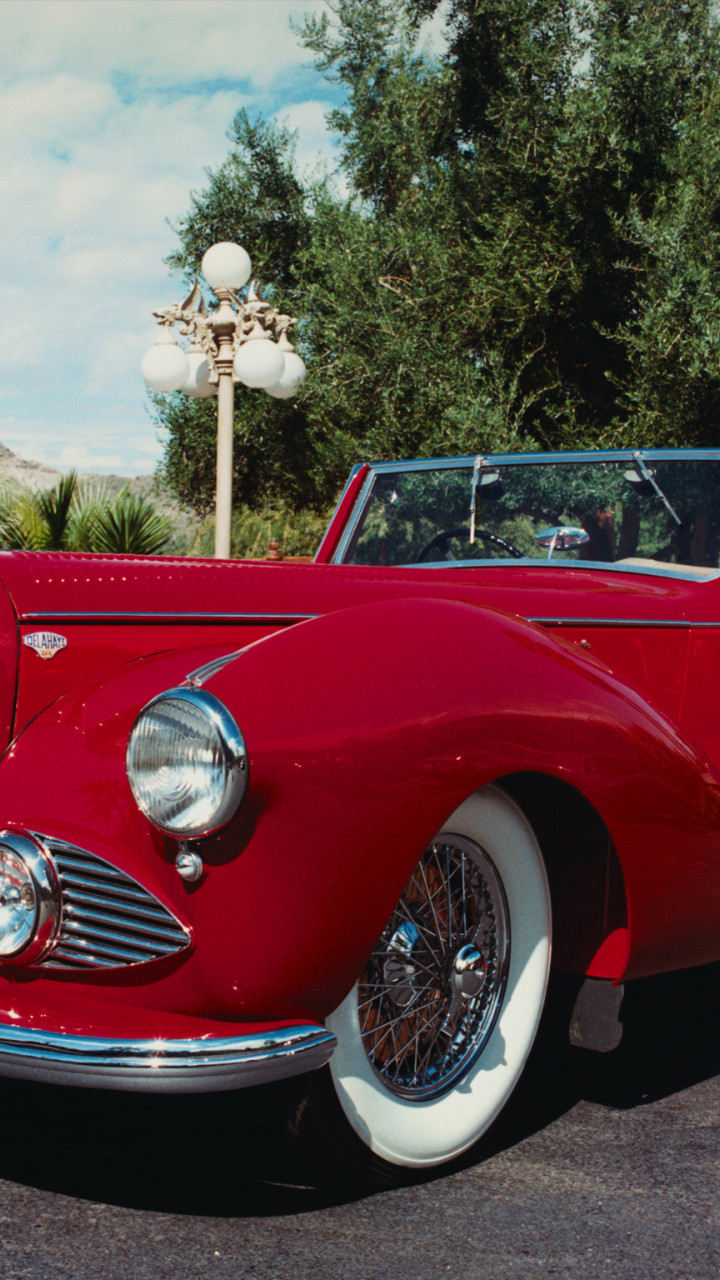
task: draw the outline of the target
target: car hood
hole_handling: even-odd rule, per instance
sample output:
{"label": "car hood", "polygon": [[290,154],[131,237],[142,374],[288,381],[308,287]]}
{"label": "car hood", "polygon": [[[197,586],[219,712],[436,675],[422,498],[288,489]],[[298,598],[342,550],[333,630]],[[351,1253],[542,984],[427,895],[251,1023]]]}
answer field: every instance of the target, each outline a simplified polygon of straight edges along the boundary
{"label": "car hood", "polygon": [[578,567],[490,565],[476,568],[394,568],[135,557],[53,553],[5,552],[0,553],[0,630],[0,732],[6,745],[11,735],[70,688],[124,662],[167,650],[190,649],[196,666],[197,651],[205,649],[208,661],[297,622],[371,601],[415,597],[444,598],[497,609],[552,627],[568,620],[595,620],[604,624],[640,622],[686,626],[689,621],[717,619],[720,583]]}

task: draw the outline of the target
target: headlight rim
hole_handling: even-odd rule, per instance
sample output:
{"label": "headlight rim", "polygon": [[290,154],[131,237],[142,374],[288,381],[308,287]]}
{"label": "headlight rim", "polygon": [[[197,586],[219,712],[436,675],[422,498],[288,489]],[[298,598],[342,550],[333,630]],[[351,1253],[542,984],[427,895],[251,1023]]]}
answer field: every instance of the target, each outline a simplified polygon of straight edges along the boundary
{"label": "headlight rim", "polygon": [[52,857],[42,843],[24,831],[5,828],[0,831],[0,850],[5,845],[26,864],[34,885],[36,901],[35,921],[32,935],[27,943],[11,953],[0,956],[0,965],[30,965],[44,957],[52,947],[59,931],[61,920],[61,896],[59,878]]}
{"label": "headlight rim", "polygon": [[[249,780],[249,761],[245,740],[234,717],[222,701],[208,690],[188,685],[181,685],[164,690],[148,701],[137,714],[128,736],[126,754],[126,775],[137,806],[151,824],[165,835],[178,840],[194,840],[211,836],[226,827],[238,811],[246,794]],[[132,780],[130,757],[133,738],[142,719],[158,705],[169,700],[187,702],[207,716],[216,731],[222,750],[226,772],[226,782],[221,803],[214,812],[211,822],[192,826],[171,826],[160,821],[150,810],[150,806],[143,802]]]}

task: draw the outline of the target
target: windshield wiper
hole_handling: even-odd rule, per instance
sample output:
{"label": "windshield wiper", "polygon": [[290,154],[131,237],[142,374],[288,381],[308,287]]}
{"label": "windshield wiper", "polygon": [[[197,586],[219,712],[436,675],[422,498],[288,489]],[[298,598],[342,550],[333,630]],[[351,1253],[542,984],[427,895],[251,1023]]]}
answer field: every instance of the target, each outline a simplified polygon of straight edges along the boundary
{"label": "windshield wiper", "polygon": [[680,529],[684,528],[683,522],[679,517],[657,482],[653,471],[648,468],[644,460],[641,452],[637,450],[633,450],[633,455],[643,480],[650,484],[652,488]]}
{"label": "windshield wiper", "polygon": [[500,472],[487,466],[483,457],[478,455],[475,460],[472,474],[471,491],[469,542],[474,545],[476,538],[477,497],[480,490],[482,501],[497,501],[505,495],[505,487],[501,478]]}
{"label": "windshield wiper", "polygon": [[470,528],[469,541],[472,546],[476,542],[476,521],[477,491],[481,469],[484,465],[484,458],[479,455],[475,458],[472,476],[471,489],[470,522]]}

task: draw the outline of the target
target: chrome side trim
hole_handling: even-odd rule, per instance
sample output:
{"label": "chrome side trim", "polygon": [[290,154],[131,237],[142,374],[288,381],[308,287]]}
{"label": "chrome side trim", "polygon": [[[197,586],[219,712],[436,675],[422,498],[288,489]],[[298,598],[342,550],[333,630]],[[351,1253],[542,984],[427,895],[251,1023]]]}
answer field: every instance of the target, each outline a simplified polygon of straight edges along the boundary
{"label": "chrome side trim", "polygon": [[0,1075],[51,1083],[144,1092],[190,1093],[229,1090],[266,1083],[319,1068],[329,1061],[336,1042],[333,1034],[319,1024],[304,1024],[233,1036],[190,1039],[129,1039],[86,1036],[36,1030],[21,1026],[0,1024]]}
{"label": "chrome side trim", "polygon": [[24,613],[19,619],[20,624],[53,621],[60,624],[86,623],[103,624],[132,621],[141,624],[154,624],[183,625],[216,623],[222,625],[242,624],[247,625],[267,625],[290,626],[300,622],[313,619],[316,614],[299,614],[179,612],[127,611],[76,611],[55,610]]}
{"label": "chrome side trim", "polygon": [[677,630],[692,630],[702,628],[711,628],[720,629],[720,621],[667,620],[590,617],[569,618],[563,617],[537,617],[528,617],[528,621],[547,627],[586,627],[609,628],[635,628]]}

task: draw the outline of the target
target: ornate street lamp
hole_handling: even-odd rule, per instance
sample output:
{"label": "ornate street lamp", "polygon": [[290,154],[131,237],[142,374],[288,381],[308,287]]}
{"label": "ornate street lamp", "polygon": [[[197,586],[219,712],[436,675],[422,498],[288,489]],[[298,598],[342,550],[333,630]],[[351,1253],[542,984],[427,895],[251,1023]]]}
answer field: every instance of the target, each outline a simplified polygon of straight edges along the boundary
{"label": "ornate street lamp", "polygon": [[[251,279],[252,267],[248,253],[239,245],[223,241],[209,248],[202,259],[201,272],[220,303],[213,311],[208,311],[197,280],[185,301],[153,313],[161,327],[155,344],[144,354],[141,367],[146,384],[155,392],[168,393],[180,390],[196,399],[218,394],[215,553],[216,558],[230,557],[233,455],[234,383],[265,390],[273,398],[284,399],[293,396],[306,375],[305,365],[289,341],[288,331],[297,321],[280,313],[264,299],[253,281],[244,300],[238,293]],[[171,331],[177,323],[180,333],[191,339],[187,353],[180,347]]]}

